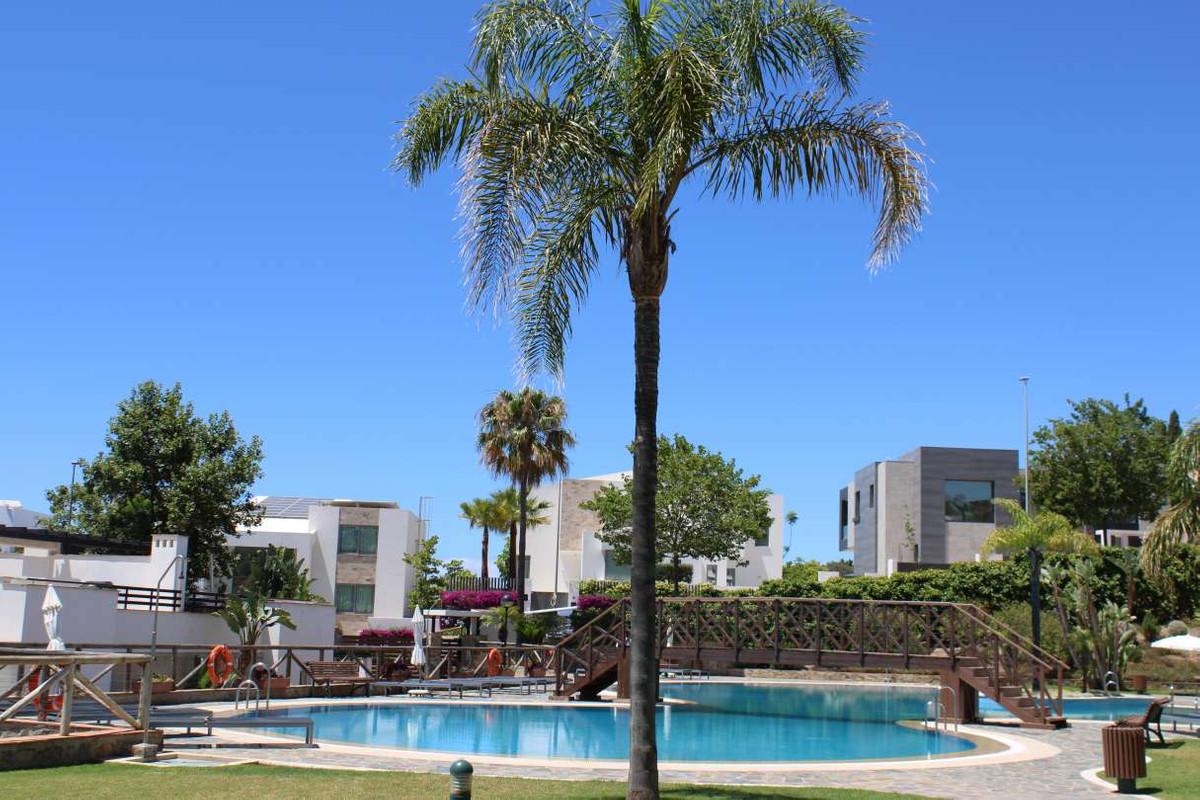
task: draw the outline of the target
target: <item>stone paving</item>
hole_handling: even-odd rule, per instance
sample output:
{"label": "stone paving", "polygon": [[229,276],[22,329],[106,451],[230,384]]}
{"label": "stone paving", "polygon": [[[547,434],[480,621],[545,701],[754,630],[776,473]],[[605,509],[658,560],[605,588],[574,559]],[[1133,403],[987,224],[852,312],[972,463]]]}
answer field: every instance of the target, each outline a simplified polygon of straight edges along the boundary
{"label": "stone paving", "polygon": [[[1113,794],[1082,779],[1080,772],[1099,766],[1101,760],[1100,725],[1078,724],[1069,729],[1050,732],[1004,729],[1005,736],[1049,744],[1061,751],[1057,756],[1007,763],[964,763],[955,767],[951,758],[943,766],[929,767],[870,769],[858,768],[759,772],[753,769],[714,772],[701,769],[662,770],[662,782],[738,785],[840,787],[911,793],[928,797],[951,798],[1080,798],[1105,796]],[[224,758],[256,760],[265,763],[313,767],[443,772],[446,766],[425,760],[412,760],[380,750],[339,748],[295,749],[223,747],[217,750],[202,751]],[[519,764],[476,763],[476,775],[530,778],[623,780],[623,771],[605,767],[573,766],[569,768]],[[996,733],[996,726],[963,726],[963,732]],[[206,736],[187,741],[202,742]]]}

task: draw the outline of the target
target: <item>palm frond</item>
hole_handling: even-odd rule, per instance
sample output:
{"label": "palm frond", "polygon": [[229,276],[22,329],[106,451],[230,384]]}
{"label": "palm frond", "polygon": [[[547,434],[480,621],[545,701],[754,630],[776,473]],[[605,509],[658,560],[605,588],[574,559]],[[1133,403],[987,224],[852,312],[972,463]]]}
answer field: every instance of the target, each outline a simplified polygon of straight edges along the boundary
{"label": "palm frond", "polygon": [[886,104],[863,104],[843,108],[831,107],[818,96],[809,95],[797,98],[783,98],[716,135],[702,150],[692,168],[709,166],[708,186],[714,194],[723,193],[735,199],[748,194],[755,198],[787,196],[800,189],[816,195],[848,190],[880,204],[869,264],[874,268],[888,263],[921,227],[922,217],[927,209],[927,183],[922,155],[914,148],[920,141],[906,126],[889,118]]}
{"label": "palm frond", "polygon": [[606,49],[611,45],[607,32],[593,21],[588,11],[588,3],[577,0],[497,0],[484,6],[479,13],[474,45],[474,66],[481,70],[488,86],[495,87],[506,79],[518,84],[554,85],[564,81],[568,87],[588,91],[597,71],[603,69]]}
{"label": "palm frond", "polygon": [[1162,578],[1164,565],[1173,551],[1183,544],[1191,542],[1200,542],[1200,421],[1193,421],[1172,445],[1167,466],[1167,480],[1172,503],[1154,522],[1142,548],[1142,564],[1151,577]]}
{"label": "palm frond", "polygon": [[391,165],[393,170],[405,174],[411,185],[418,186],[425,175],[439,168],[447,156],[460,154],[491,111],[491,99],[486,91],[476,83],[446,80],[441,82],[416,100],[413,111],[405,121],[396,138],[401,146]]}

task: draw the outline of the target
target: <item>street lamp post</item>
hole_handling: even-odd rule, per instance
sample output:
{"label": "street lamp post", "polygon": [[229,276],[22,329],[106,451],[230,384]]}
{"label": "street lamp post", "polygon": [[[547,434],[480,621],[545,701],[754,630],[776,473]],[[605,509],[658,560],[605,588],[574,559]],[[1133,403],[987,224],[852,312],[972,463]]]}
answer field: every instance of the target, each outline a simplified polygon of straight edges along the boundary
{"label": "street lamp post", "polygon": [[[1031,615],[1031,638],[1035,646],[1040,646],[1041,636],[1040,614],[1041,610],[1040,595],[1041,552],[1035,547],[1029,551],[1031,575],[1030,593]],[[1018,381],[1023,385],[1024,417],[1024,507],[1027,515],[1031,515],[1031,497],[1029,481],[1029,376],[1021,376]]]}
{"label": "street lamp post", "polygon": [[85,462],[83,458],[72,460],[71,464],[72,468],[71,479],[69,490],[66,529],[69,534],[73,524],[74,490],[76,479],[76,469],[83,466]]}

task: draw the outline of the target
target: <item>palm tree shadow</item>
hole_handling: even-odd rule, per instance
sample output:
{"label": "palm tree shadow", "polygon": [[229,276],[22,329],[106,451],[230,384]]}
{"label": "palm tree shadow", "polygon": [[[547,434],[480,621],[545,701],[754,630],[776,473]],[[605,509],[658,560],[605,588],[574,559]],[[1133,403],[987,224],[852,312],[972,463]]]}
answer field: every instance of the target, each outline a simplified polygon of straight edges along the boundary
{"label": "palm tree shadow", "polygon": [[827,790],[812,789],[813,794],[805,793],[805,787],[797,787],[784,790],[778,790],[768,787],[694,786],[683,788],[666,788],[662,793],[663,800],[679,800],[683,798],[707,800],[823,800],[829,797]]}

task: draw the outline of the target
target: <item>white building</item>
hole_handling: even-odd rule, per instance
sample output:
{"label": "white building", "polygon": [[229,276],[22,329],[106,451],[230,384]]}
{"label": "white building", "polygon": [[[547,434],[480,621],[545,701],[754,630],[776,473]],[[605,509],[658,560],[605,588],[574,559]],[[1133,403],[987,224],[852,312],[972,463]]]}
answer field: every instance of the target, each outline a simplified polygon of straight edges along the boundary
{"label": "white building", "polygon": [[[527,535],[527,588],[534,608],[563,604],[577,595],[580,581],[589,579],[629,580],[629,567],[617,563],[610,548],[595,535],[601,527],[595,513],[580,508],[581,504],[591,499],[602,486],[620,484],[627,473],[615,473],[585,478],[568,479],[536,488],[531,494],[532,499],[549,503],[547,524],[529,528]],[[783,559],[783,496],[772,494],[767,497],[772,525],[761,539],[746,542],[740,559],[718,562],[684,559],[683,563],[692,568],[691,583],[707,583],[722,588],[755,588],[764,581],[781,578]]]}
{"label": "white building", "polygon": [[[105,554],[82,554],[89,539],[41,530],[27,524],[0,524],[0,643],[45,643],[40,608],[48,585],[53,584],[64,601],[63,634],[67,643],[97,645],[140,645],[149,641],[155,587],[159,585],[159,640],[161,644],[236,643],[236,636],[217,618],[194,602],[204,597],[198,592],[188,595],[182,570],[171,567],[177,555],[186,563],[187,536],[155,535],[148,547],[116,542]],[[294,550],[309,569],[313,592],[324,600],[315,602],[279,601],[272,603],[288,609],[298,629],[274,628],[269,635],[272,644],[333,644],[337,633],[352,635],[365,627],[405,627],[411,614],[407,601],[415,574],[402,558],[418,546],[421,524],[415,515],[391,502],[260,496],[254,500],[265,511],[261,523],[243,531],[228,543],[240,554],[272,545]],[[14,501],[6,503],[3,523],[27,523],[41,520]],[[193,576],[199,590],[228,589],[227,585],[215,586],[204,576]]]}
{"label": "white building", "polygon": [[260,525],[245,529],[231,543],[237,552],[273,545],[293,549],[305,562],[313,579],[312,591],[336,604],[338,631],[349,636],[366,627],[395,627],[404,625],[412,612],[407,599],[414,582],[414,569],[403,561],[404,554],[414,552],[422,536],[419,518],[392,501],[368,501],[272,496],[255,497],[255,502],[265,511]]}

